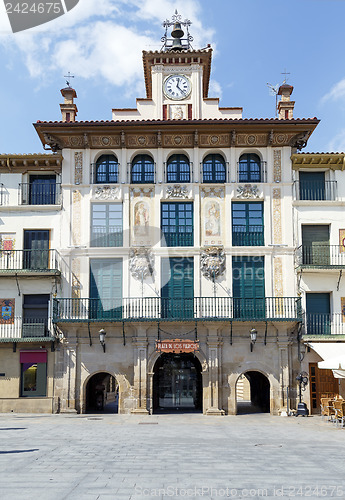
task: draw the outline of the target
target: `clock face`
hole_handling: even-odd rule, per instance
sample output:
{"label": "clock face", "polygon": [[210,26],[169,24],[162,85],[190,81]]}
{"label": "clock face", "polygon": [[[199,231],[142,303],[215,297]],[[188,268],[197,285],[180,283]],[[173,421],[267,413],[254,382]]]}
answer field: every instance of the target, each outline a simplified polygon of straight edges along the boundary
{"label": "clock face", "polygon": [[167,78],[164,83],[163,90],[165,95],[169,98],[175,100],[181,100],[186,98],[190,95],[191,91],[191,84],[190,80],[185,75],[172,75]]}

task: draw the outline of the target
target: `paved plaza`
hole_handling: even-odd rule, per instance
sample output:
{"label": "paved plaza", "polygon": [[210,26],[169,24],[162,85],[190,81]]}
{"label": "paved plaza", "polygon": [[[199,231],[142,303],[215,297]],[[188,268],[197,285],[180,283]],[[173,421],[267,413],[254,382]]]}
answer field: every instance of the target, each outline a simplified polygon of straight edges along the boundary
{"label": "paved plaza", "polygon": [[196,498],[210,499],[229,498],[345,498],[345,431],[318,417],[272,417],[266,414],[214,417],[195,414],[146,416],[96,415],[55,415],[1,414],[0,419],[0,500],[56,500],[69,499],[82,500]]}

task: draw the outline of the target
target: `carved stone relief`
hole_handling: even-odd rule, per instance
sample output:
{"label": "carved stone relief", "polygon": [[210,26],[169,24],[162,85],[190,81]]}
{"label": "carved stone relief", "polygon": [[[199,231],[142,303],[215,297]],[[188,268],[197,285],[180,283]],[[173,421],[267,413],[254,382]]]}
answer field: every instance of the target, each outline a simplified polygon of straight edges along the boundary
{"label": "carved stone relief", "polygon": [[120,145],[120,136],[92,136],[91,139],[91,145],[94,147],[100,148],[105,147],[119,147]]}
{"label": "carved stone relief", "polygon": [[72,230],[73,228],[72,235],[72,243],[75,245],[80,245],[81,243],[81,201],[82,197],[80,191],[75,190],[77,191],[73,191],[73,206],[72,204],[73,221]]}
{"label": "carved stone relief", "polygon": [[76,258],[72,260],[72,298],[80,298],[81,294],[80,270],[80,258]]}
{"label": "carved stone relief", "polygon": [[274,161],[274,182],[278,182],[277,183],[281,182],[282,165],[281,164],[281,150],[275,150],[273,151]]}
{"label": "carved stone relief", "polygon": [[280,257],[275,257],[274,260],[274,293],[275,297],[283,297],[283,271],[282,258]]}
{"label": "carved stone relief", "polygon": [[281,188],[274,188],[273,191],[273,244],[282,244],[282,232],[281,209]]}
{"label": "carved stone relief", "polygon": [[164,146],[172,146],[170,147],[179,146],[193,146],[193,142],[194,138],[193,135],[164,135],[163,140]]}
{"label": "carved stone relief", "polygon": [[237,134],[236,136],[236,140],[237,146],[264,146],[267,144],[268,138],[267,134]]}
{"label": "carved stone relief", "polygon": [[202,273],[205,278],[214,280],[214,278],[222,275],[225,271],[225,255],[223,247],[207,247],[201,254],[200,264],[200,268]]}
{"label": "carved stone relief", "polygon": [[201,134],[200,137],[200,146],[217,146],[226,147],[230,145],[230,135],[228,134],[211,134],[213,135],[207,134]]}
{"label": "carved stone relief", "polygon": [[130,190],[131,198],[142,197],[146,197],[153,198],[154,194],[154,188],[152,187],[138,187],[134,188],[130,188]]}
{"label": "carved stone relief", "polygon": [[174,186],[168,186],[166,189],[166,198],[188,198],[189,194],[188,190],[186,186],[176,185],[172,185]]}
{"label": "carved stone relief", "polygon": [[202,198],[209,197],[216,197],[224,199],[225,195],[225,189],[222,187],[202,187],[201,190],[201,194]]}
{"label": "carved stone relief", "polygon": [[153,274],[154,270],[154,259],[151,251],[147,248],[136,248],[130,250],[129,268],[132,275],[135,279],[139,280],[143,280],[148,276]]}
{"label": "carved stone relief", "polygon": [[114,200],[119,199],[120,195],[120,191],[118,187],[104,186],[100,187],[97,187],[95,191],[94,198],[97,200]]}
{"label": "carved stone relief", "polygon": [[237,188],[237,198],[242,198],[247,199],[254,198],[258,198],[260,197],[259,192],[257,185],[245,184],[243,185],[239,185]]}
{"label": "carved stone relief", "polygon": [[82,184],[83,178],[83,153],[81,152],[75,152],[74,155],[75,164],[74,173],[74,183],[77,185]]}

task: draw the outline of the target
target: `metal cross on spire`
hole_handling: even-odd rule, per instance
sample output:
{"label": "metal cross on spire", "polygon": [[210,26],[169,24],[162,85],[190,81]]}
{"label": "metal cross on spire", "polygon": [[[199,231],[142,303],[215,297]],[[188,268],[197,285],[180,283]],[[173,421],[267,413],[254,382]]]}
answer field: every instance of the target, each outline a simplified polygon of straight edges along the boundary
{"label": "metal cross on spire", "polygon": [[286,71],[286,67],[284,70],[284,72],[280,73],[285,76],[283,84],[284,82],[284,84],[287,83],[287,75],[290,75],[291,73]]}
{"label": "metal cross on spire", "polygon": [[65,75],[64,78],[66,78],[66,83],[69,88],[71,87],[70,83],[70,79],[75,77],[73,75],[72,76],[70,72],[68,72],[68,75]]}

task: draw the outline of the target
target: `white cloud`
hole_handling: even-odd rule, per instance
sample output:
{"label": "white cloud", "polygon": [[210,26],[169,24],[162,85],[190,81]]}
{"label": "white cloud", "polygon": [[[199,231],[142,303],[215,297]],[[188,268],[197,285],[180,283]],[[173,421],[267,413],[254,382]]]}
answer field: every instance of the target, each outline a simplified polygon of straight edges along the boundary
{"label": "white cloud", "polygon": [[[49,82],[55,75],[56,71],[63,72],[70,71],[77,77],[124,87],[124,93],[129,95],[137,88],[142,77],[141,50],[159,50],[162,44],[159,38],[165,33],[161,24],[164,19],[171,18],[176,8],[182,15],[182,19],[189,18],[193,23],[191,29],[194,39],[193,46],[197,49],[212,41],[213,31],[205,29],[200,21],[200,0],[96,0],[80,0],[78,5],[67,14],[44,25],[15,34],[9,34],[9,23],[0,24],[0,42],[7,50],[15,48],[23,58],[31,78]],[[3,17],[7,18],[5,12]]]}
{"label": "white cloud", "polygon": [[328,100],[337,100],[341,99],[345,97],[345,79],[343,79],[333,86],[329,92],[322,97],[321,101],[322,103],[327,101]]}
{"label": "white cloud", "polygon": [[217,97],[221,98],[222,96],[222,88],[220,84],[215,80],[211,79],[210,81],[209,90],[209,97]]}
{"label": "white cloud", "polygon": [[328,146],[327,150],[331,152],[345,152],[345,129],[342,129],[330,142]]}

